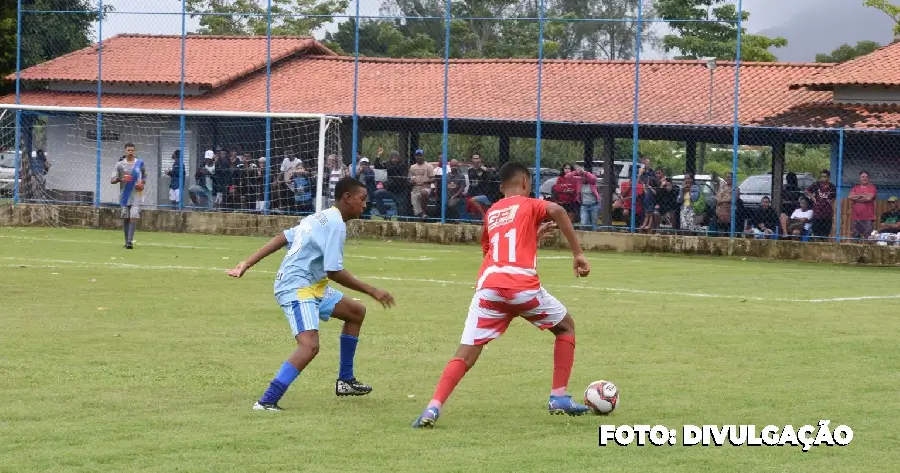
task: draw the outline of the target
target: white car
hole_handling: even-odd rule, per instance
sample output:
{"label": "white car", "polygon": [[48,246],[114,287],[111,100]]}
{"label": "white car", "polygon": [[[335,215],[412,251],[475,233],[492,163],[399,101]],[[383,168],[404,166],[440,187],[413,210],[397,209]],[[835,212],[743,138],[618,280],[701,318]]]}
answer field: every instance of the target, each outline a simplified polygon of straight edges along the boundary
{"label": "white car", "polygon": [[[5,151],[0,153],[0,197],[12,197],[15,186],[15,165],[16,163],[14,151]],[[19,181],[21,185],[21,177]]]}

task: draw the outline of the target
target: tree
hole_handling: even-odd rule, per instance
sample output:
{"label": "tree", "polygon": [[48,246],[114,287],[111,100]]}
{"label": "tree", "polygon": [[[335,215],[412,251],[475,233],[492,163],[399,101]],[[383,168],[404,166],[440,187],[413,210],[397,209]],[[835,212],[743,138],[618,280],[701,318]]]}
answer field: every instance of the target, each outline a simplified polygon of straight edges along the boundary
{"label": "tree", "polygon": [[[30,10],[49,11],[65,11],[70,13],[23,13],[21,37],[21,65],[23,69],[88,46],[96,41],[94,25],[102,15],[96,9],[94,0],[28,0],[26,8]],[[17,11],[15,2],[6,1],[0,9],[0,78],[15,72],[17,59]],[[0,81],[0,88],[4,92],[11,91],[12,83]],[[111,6],[106,6],[103,15],[113,10]]]}
{"label": "tree", "polygon": [[[662,42],[665,51],[679,50],[680,54],[676,59],[699,59],[705,57],[714,57],[724,60],[733,60],[737,59],[738,12],[736,6],[723,0],[657,0],[656,9],[660,16],[669,21],[669,26],[676,33],[665,35]],[[745,61],[754,61],[769,62],[778,60],[768,49],[786,46],[788,41],[781,37],[772,38],[762,35],[746,34],[746,29],[741,29],[741,59]],[[746,22],[749,18],[749,12],[743,11],[740,19]]]}
{"label": "tree", "polygon": [[[588,59],[631,59],[636,53],[637,10],[640,3],[645,3],[645,17],[654,16],[651,0],[546,0],[544,17],[564,19],[544,21],[543,54],[545,58]],[[450,56],[454,58],[537,58],[540,40],[539,6],[535,0],[455,0],[451,6],[453,19],[450,26]],[[443,0],[383,0],[382,11],[384,15],[403,17],[404,21],[389,22],[395,30],[416,44],[422,44],[424,37],[430,38],[438,57],[443,55],[445,27],[444,23],[445,5]],[[639,46],[654,45],[658,40],[656,33],[645,25]],[[362,43],[376,40],[373,35],[363,36],[364,21],[360,26],[360,51],[377,49]],[[352,52],[352,31],[348,30],[349,35],[339,41],[343,51]],[[574,21],[582,18],[597,18],[597,21]],[[631,18],[635,21],[620,21]]]}
{"label": "tree", "polygon": [[865,0],[864,5],[881,11],[891,18],[895,22],[894,31],[893,29],[895,35],[900,35],[900,5],[897,5],[887,0]]}
{"label": "tree", "polygon": [[[200,16],[200,26],[197,33],[209,35],[266,35],[269,27],[269,14],[266,0],[185,0],[187,12],[191,13],[192,18]],[[309,36],[315,30],[330,22],[333,15],[341,14],[348,8],[348,0],[271,0],[271,31],[273,35],[288,35]],[[211,15],[204,13],[216,13]]]}
{"label": "tree", "polygon": [[859,41],[855,46],[851,46],[845,43],[834,50],[829,54],[816,54],[816,62],[823,63],[840,63],[848,61],[852,59],[872,53],[882,45],[873,41]]}

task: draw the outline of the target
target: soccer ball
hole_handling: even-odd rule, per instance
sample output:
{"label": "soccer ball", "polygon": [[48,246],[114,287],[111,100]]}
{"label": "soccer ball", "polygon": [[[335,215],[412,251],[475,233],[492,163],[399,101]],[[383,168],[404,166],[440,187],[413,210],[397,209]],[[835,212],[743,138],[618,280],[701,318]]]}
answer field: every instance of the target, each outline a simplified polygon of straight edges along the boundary
{"label": "soccer ball", "polygon": [[619,399],[619,393],[615,384],[609,381],[604,380],[600,380],[591,383],[584,392],[584,403],[591,409],[594,414],[601,415],[609,415],[617,407]]}

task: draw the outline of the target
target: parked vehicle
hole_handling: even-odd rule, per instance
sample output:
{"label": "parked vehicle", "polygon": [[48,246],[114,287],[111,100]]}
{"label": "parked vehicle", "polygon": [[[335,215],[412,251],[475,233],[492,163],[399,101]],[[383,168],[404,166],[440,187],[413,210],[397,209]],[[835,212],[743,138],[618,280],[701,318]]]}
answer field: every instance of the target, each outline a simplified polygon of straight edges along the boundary
{"label": "parked vehicle", "polygon": [[[0,197],[12,197],[15,186],[15,151],[2,151],[0,154]],[[21,186],[21,177],[19,180]]]}
{"label": "parked vehicle", "polygon": [[[764,196],[771,196],[772,192],[772,176],[770,172],[769,174],[756,175],[746,178],[739,186],[741,197],[745,207],[749,209],[755,209],[760,207],[760,202]],[[797,174],[798,180],[798,185],[801,190],[805,189],[812,185],[815,181],[815,177],[808,173]],[[782,180],[782,185],[786,184],[786,175]]]}

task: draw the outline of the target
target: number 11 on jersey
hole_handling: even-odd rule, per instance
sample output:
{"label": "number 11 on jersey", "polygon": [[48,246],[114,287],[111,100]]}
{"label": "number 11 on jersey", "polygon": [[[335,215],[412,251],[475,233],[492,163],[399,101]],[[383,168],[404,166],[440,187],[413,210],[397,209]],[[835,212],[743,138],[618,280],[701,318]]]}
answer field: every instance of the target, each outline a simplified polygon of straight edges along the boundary
{"label": "number 11 on jersey", "polygon": [[[508,260],[505,262],[512,263],[516,263],[516,229],[514,228],[503,235],[504,239],[508,245]],[[492,254],[492,258],[495,263],[499,261],[501,237],[500,233],[495,233],[491,239]]]}

